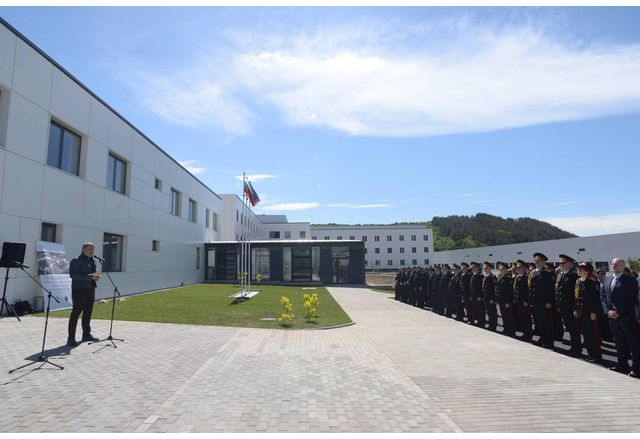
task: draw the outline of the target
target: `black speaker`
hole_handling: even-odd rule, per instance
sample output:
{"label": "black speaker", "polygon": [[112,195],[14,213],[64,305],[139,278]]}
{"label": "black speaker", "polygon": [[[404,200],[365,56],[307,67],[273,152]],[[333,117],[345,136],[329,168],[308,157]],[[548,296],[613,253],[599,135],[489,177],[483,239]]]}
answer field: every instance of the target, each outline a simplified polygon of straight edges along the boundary
{"label": "black speaker", "polygon": [[25,255],[26,247],[26,243],[12,242],[4,242],[2,248],[2,255],[0,259],[0,267],[16,268],[23,264]]}

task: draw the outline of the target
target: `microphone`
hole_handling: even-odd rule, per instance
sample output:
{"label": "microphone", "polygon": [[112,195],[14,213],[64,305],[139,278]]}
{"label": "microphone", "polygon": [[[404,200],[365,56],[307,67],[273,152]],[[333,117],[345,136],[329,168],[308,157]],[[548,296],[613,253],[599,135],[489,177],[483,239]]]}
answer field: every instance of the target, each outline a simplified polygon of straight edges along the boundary
{"label": "microphone", "polygon": [[99,256],[95,255],[92,256],[96,258],[102,263],[105,263],[106,261],[106,260]]}
{"label": "microphone", "polygon": [[12,263],[16,265],[19,268],[26,268],[26,269],[30,268],[29,266],[21,263],[17,261],[12,261]]}

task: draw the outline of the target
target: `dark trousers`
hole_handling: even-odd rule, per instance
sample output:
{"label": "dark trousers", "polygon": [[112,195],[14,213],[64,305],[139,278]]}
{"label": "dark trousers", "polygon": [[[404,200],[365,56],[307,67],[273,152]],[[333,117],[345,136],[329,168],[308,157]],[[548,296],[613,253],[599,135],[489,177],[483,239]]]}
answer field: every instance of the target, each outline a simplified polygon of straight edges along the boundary
{"label": "dark trousers", "polygon": [[486,311],[488,317],[489,329],[495,332],[497,325],[497,307],[495,301],[485,299]]}
{"label": "dark trousers", "polygon": [[532,327],[531,308],[527,303],[526,307],[522,302],[515,304],[520,324],[520,328],[523,334],[523,341],[531,341],[533,332]]}
{"label": "dark trousers", "polygon": [[483,300],[478,298],[474,298],[473,301],[474,299],[473,305],[475,309],[475,315],[474,317],[476,321],[477,319],[477,326],[482,327],[484,327],[486,321],[485,312],[485,305]]}
{"label": "dark trousers", "polygon": [[[578,329],[577,321],[573,313],[573,307],[565,306],[560,309],[560,315],[566,329],[570,336],[571,348],[571,352],[577,354],[581,353],[580,335]],[[582,323],[584,324],[584,320]]]}
{"label": "dark trousers", "polygon": [[470,323],[473,323],[473,318],[474,314],[472,304],[473,303],[471,298],[467,295],[463,295],[462,298],[463,305],[465,313],[467,317],[467,321]]}
{"label": "dark trousers", "polygon": [[503,334],[510,336],[515,336],[515,320],[513,304],[509,304],[509,308],[506,308],[506,303],[500,303],[499,308],[500,306],[500,313],[502,318],[503,324]]}
{"label": "dark trousers", "polygon": [[71,314],[69,319],[68,330],[68,337],[71,339],[75,339],[76,328],[79,315],[82,313],[82,325],[83,335],[87,335],[91,333],[90,323],[95,297],[95,288],[79,288],[75,289],[72,289],[72,295],[73,305]]}
{"label": "dark trousers", "polygon": [[623,316],[619,316],[617,319],[613,319],[613,326],[615,342],[617,352],[618,368],[625,370],[629,370],[628,362],[631,353],[633,360],[633,365],[632,370],[637,373],[640,373],[640,330],[633,314]]}
{"label": "dark trousers", "polygon": [[544,303],[534,305],[534,311],[536,318],[536,325],[539,326],[540,342],[544,347],[548,347],[550,348],[554,346],[554,342],[555,336],[554,332],[553,313],[556,311],[552,308],[547,309]]}
{"label": "dark trousers", "polygon": [[586,315],[582,315],[580,320],[582,332],[584,339],[584,343],[588,353],[589,357],[599,361],[602,361],[601,341],[600,326],[599,319],[596,315],[596,320],[591,320],[590,313],[586,313]]}
{"label": "dark trousers", "polygon": [[458,295],[454,295],[452,299],[453,300],[453,304],[452,308],[456,315],[456,320],[461,321],[463,321],[465,315],[464,306],[462,301],[462,297]]}

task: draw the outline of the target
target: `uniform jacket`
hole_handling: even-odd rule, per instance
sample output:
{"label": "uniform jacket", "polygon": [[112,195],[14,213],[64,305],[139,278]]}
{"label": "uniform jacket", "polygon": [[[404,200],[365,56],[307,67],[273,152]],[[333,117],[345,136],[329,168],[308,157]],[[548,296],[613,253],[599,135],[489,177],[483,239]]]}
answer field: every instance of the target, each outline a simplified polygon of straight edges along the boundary
{"label": "uniform jacket", "polygon": [[528,278],[526,274],[521,275],[517,275],[514,279],[513,285],[514,297],[514,303],[522,304],[524,302],[529,302]]}
{"label": "uniform jacket", "polygon": [[507,274],[498,278],[495,287],[495,299],[497,303],[501,304],[514,302],[514,291],[513,287],[514,283],[511,274]]}
{"label": "uniform jacket", "polygon": [[599,282],[594,277],[589,277],[583,281],[582,279],[578,279],[575,285],[574,292],[575,290],[575,310],[579,312],[583,316],[587,316],[591,313],[595,313],[599,315],[602,313],[599,293]]}
{"label": "uniform jacket", "polygon": [[556,307],[562,308],[566,307],[571,310],[574,310],[575,293],[575,289],[578,276],[574,269],[568,272],[559,274],[556,280],[555,289],[555,293]]}
{"label": "uniform jacket", "polygon": [[474,299],[478,299],[476,298],[482,297],[482,286],[484,275],[480,272],[471,276],[470,289],[470,296]]}
{"label": "uniform jacket", "polygon": [[551,272],[544,268],[534,272],[529,281],[529,297],[531,302],[535,305],[543,305],[550,302],[553,306],[554,300],[554,281]]}
{"label": "uniform jacket", "polygon": [[472,276],[470,271],[466,271],[468,272],[465,274],[461,274],[460,281],[460,287],[461,295],[465,296],[466,297],[470,296],[470,288],[471,276]]}
{"label": "uniform jacket", "polygon": [[492,273],[483,277],[482,287],[483,297],[485,302],[494,301],[495,299],[495,287],[497,280],[496,276]]}

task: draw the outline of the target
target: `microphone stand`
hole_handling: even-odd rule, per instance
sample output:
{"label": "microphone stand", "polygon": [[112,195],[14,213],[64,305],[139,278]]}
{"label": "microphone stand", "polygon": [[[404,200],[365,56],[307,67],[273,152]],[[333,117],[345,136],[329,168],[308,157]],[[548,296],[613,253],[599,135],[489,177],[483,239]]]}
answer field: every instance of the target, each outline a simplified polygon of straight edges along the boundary
{"label": "microphone stand", "polygon": [[39,369],[43,367],[46,362],[60,369],[64,369],[64,367],[54,363],[48,360],[44,354],[45,348],[45,343],[47,331],[50,308],[50,303],[52,298],[58,303],[60,303],[58,299],[53,296],[51,291],[46,288],[37,280],[30,274],[25,270],[24,266],[21,265],[20,268],[35,282],[45,291],[46,291],[48,296],[46,314],[44,332],[43,338],[42,349],[41,353],[38,359],[17,368],[9,371],[10,374],[15,371],[31,365],[38,362],[42,363],[37,369]]}
{"label": "microphone stand", "polygon": [[22,321],[15,310],[6,299],[6,295],[7,285],[9,278],[9,268],[7,265],[6,269],[6,273],[4,282],[4,286],[2,298],[0,300],[0,317],[3,317],[4,310],[4,306],[7,305],[7,315],[10,316],[9,312],[19,320],[17,321]]}
{"label": "microphone stand", "polygon": [[[106,339],[88,343],[88,345],[94,344],[99,342],[110,341],[114,348],[118,348],[115,343],[114,340],[124,342],[124,339],[117,339],[112,336],[112,332],[114,316],[116,297],[116,293],[119,297],[120,294],[116,285],[111,277],[108,272],[104,271],[114,288],[113,297],[112,309],[109,335]],[[103,266],[104,261],[100,258],[97,258]]]}

